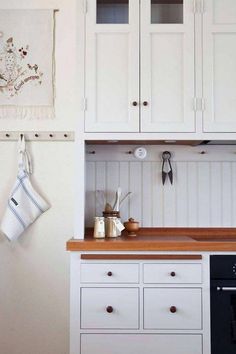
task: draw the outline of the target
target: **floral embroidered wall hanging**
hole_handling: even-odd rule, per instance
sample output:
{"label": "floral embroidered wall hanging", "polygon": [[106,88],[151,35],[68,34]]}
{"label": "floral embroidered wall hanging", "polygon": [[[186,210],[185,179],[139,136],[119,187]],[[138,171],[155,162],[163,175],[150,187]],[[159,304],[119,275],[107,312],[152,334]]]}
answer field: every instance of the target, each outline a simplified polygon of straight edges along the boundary
{"label": "floral embroidered wall hanging", "polygon": [[54,10],[0,10],[0,118],[54,118],[54,16]]}

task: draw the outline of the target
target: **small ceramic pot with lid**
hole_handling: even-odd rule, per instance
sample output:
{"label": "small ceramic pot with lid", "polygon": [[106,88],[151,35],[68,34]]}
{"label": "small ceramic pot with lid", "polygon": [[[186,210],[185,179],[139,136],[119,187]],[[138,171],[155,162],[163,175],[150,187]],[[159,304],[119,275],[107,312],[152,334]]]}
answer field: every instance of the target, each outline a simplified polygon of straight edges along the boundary
{"label": "small ceramic pot with lid", "polygon": [[137,236],[137,232],[139,231],[139,222],[134,220],[133,218],[129,218],[129,220],[128,221],[124,223],[125,229],[127,230],[128,234],[128,236]]}

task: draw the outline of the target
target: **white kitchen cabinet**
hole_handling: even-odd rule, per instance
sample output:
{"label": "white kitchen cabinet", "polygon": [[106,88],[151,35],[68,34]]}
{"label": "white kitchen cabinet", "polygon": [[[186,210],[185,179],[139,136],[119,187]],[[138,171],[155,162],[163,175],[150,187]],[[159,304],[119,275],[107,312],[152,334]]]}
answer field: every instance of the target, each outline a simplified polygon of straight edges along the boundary
{"label": "white kitchen cabinet", "polygon": [[236,132],[236,0],[205,0],[204,4],[203,21],[203,95],[205,102],[205,110],[203,114],[203,127],[205,132]]}
{"label": "white kitchen cabinet", "polygon": [[142,0],[138,1],[134,0],[88,0],[87,7],[85,31],[86,35],[85,46],[85,79],[84,92],[85,132],[188,133],[196,133],[201,135],[201,139],[211,133],[236,133],[236,4],[234,0]]}
{"label": "white kitchen cabinet", "polygon": [[81,350],[82,354],[129,354],[142,354],[146,353],[153,354],[202,354],[202,335],[144,335],[131,334],[127,335],[121,334],[113,334],[109,335],[99,334],[88,335],[84,334],[81,339]]}
{"label": "white kitchen cabinet", "polygon": [[194,12],[192,0],[175,0],[171,1],[145,0],[140,1],[134,0],[88,0],[87,6],[86,25],[85,68],[85,132],[195,132],[195,122],[194,99],[195,95],[194,54]]}
{"label": "white kitchen cabinet", "polygon": [[[179,256],[174,261],[172,255],[164,260],[159,259],[159,254],[154,254],[150,261],[144,257],[148,255],[142,252],[138,254],[121,252],[112,253],[110,262],[107,258],[109,253],[106,253],[103,261],[103,253],[99,254],[100,258],[98,261],[98,254],[89,254],[89,259],[85,259],[87,254],[72,251],[71,260],[71,347],[70,354],[143,354],[147,352],[151,354],[209,354],[209,330],[208,326],[209,314],[207,286],[208,272],[208,259],[199,255],[198,261],[194,256],[186,254]],[[122,253],[123,260],[118,259]],[[177,282],[173,282],[174,277]]]}

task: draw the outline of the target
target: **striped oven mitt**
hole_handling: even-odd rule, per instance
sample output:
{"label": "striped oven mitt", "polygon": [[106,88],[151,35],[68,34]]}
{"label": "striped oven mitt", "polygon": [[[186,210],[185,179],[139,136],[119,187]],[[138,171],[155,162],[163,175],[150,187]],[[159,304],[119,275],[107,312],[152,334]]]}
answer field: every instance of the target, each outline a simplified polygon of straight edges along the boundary
{"label": "striped oven mitt", "polygon": [[44,212],[50,207],[46,201],[35,191],[30,181],[29,175],[32,173],[30,159],[28,152],[26,152],[24,135],[21,133],[19,143],[19,157],[18,172],[16,180],[9,198],[7,207],[0,227],[2,231],[10,241],[15,240],[22,234],[27,227],[31,224]]}

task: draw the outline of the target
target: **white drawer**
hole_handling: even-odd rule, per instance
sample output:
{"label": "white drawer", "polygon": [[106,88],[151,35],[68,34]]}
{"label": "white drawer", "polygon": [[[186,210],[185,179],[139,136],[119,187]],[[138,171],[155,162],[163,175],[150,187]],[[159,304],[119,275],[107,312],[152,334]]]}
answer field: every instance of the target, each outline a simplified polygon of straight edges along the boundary
{"label": "white drawer", "polygon": [[88,264],[88,263],[81,264],[81,282],[84,283],[125,283],[139,283],[139,264],[127,264],[105,263],[100,263],[96,264],[94,263]]}
{"label": "white drawer", "polygon": [[144,329],[202,329],[202,324],[201,315],[202,311],[201,300],[201,288],[144,288]]}
{"label": "white drawer", "polygon": [[137,329],[139,326],[139,289],[135,288],[81,288],[81,328],[88,329]]}
{"label": "white drawer", "polygon": [[144,283],[155,283],[166,284],[171,283],[169,284],[202,283],[202,271],[201,264],[171,263],[166,263],[152,264],[144,264],[143,273],[143,277]]}
{"label": "white drawer", "polygon": [[177,335],[171,334],[167,335],[145,334],[82,334],[81,339],[81,354],[146,354],[144,353],[153,354],[202,354],[202,336],[189,334],[190,335]]}

